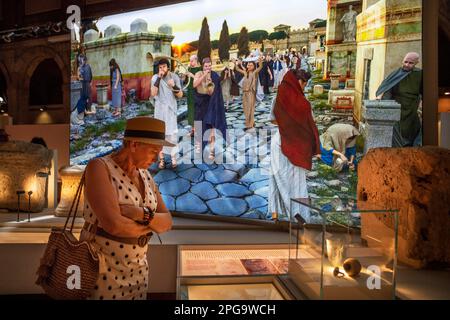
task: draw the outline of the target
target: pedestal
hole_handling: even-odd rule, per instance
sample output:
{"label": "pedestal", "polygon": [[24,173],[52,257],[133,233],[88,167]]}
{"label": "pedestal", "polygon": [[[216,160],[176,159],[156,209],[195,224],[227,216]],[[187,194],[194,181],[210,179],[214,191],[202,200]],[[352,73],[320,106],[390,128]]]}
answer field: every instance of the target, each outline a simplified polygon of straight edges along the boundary
{"label": "pedestal", "polygon": [[362,110],[362,114],[365,120],[365,123],[361,125],[363,134],[365,137],[365,154],[369,150],[375,148],[388,147],[392,147],[393,128],[396,122],[400,121],[401,115],[401,105],[393,100],[365,100]]}
{"label": "pedestal", "polygon": [[97,84],[96,86],[98,109],[104,108],[103,109],[109,110],[109,106],[107,97],[108,85],[106,84]]}
{"label": "pedestal", "polygon": [[[86,166],[72,166],[60,169],[60,175],[62,182],[61,199],[55,211],[55,215],[61,217],[65,217],[68,215],[70,208],[75,196],[75,194]],[[80,200],[76,216],[82,216],[84,208],[84,195],[82,192]]]}
{"label": "pedestal", "polygon": [[313,91],[314,95],[320,95],[324,93],[324,89],[322,85],[315,85]]}
{"label": "pedestal", "polygon": [[330,89],[333,90],[339,90],[339,85],[340,81],[339,80],[341,76],[342,75],[330,75],[331,85]]}
{"label": "pedestal", "polygon": [[332,105],[335,109],[353,109],[354,102],[355,92],[354,90],[330,90],[328,93],[328,104]]}
{"label": "pedestal", "polygon": [[82,85],[80,81],[72,81],[71,84],[71,110],[74,110],[76,106],[79,99],[80,99],[81,93]]}

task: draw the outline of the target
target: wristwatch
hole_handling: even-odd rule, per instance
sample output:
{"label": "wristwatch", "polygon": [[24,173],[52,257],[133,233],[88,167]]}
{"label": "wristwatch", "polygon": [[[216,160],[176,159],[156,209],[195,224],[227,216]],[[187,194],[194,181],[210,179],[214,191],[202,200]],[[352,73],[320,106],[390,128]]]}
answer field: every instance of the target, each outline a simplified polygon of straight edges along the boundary
{"label": "wristwatch", "polygon": [[151,219],[152,221],[155,215],[155,212],[149,208],[147,207],[143,207],[144,213],[144,219],[145,221],[149,221],[150,223]]}

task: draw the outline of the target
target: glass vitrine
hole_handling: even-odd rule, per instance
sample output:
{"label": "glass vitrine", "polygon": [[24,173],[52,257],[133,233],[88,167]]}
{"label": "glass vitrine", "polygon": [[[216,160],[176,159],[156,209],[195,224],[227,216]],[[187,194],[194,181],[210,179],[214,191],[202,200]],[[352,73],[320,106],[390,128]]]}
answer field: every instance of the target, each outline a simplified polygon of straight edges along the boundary
{"label": "glass vitrine", "polygon": [[364,299],[395,299],[395,278],[397,259],[398,210],[349,198],[317,198],[315,199],[291,199],[290,236],[290,251],[288,274],[290,278],[306,297],[310,299],[347,299],[351,300]]}

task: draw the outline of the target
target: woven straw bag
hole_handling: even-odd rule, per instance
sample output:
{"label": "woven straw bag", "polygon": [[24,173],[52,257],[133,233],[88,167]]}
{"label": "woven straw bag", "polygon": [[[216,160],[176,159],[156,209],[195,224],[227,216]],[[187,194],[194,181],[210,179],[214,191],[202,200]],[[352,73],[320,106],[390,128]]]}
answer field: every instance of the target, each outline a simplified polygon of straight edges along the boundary
{"label": "woven straw bag", "polygon": [[[83,241],[78,241],[72,232],[74,225],[75,218],[84,184],[85,177],[83,174],[63,229],[54,227],[51,232],[45,252],[41,260],[39,268],[37,272],[38,278],[36,283],[42,287],[47,295],[54,299],[74,300],[88,298],[95,286],[99,272],[99,258],[91,244],[93,238]],[[72,221],[70,227],[68,227],[71,217]]]}

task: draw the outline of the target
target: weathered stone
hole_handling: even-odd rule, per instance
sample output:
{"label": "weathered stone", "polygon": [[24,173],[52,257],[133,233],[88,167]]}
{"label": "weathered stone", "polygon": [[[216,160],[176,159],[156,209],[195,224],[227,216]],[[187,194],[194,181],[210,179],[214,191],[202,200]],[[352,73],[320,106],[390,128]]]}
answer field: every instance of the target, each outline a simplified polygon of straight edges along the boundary
{"label": "weathered stone", "polygon": [[241,178],[241,182],[249,183],[253,183],[259,181],[266,180],[270,177],[266,174],[266,171],[264,171],[260,168],[255,168],[250,170]]}
{"label": "weathered stone", "polygon": [[[50,170],[53,153],[52,151],[40,145],[20,141],[0,142],[0,163],[1,167],[0,176],[0,209],[17,210],[18,200],[17,191],[22,190],[26,192],[32,191],[31,200],[31,211],[35,212],[39,212],[44,209],[46,201],[46,191],[47,175]],[[28,195],[21,195],[21,211],[28,210]]]}
{"label": "weathered stone", "polygon": [[324,87],[321,85],[315,85],[314,88],[313,94],[315,95],[319,95],[324,93]]}
{"label": "weathered stone", "polygon": [[393,128],[396,122],[400,120],[401,114],[401,105],[392,100],[365,100],[362,110],[362,114],[366,122],[366,123],[360,125],[362,133],[365,139],[364,150],[366,154],[368,150],[373,148],[388,147],[392,147]]}
{"label": "weathered stone", "polygon": [[[431,264],[450,264],[450,150],[433,147],[426,147],[422,148],[404,148],[398,149],[386,148],[370,150],[360,163],[358,168],[359,178],[357,191],[359,205],[375,205],[399,210],[399,230],[398,247],[399,261],[417,267],[424,267]],[[377,219],[371,215],[362,215],[362,237],[369,236],[376,236],[375,231],[391,234],[394,224],[394,219],[388,215],[384,217],[380,214]]]}
{"label": "weathered stone", "polygon": [[330,187],[338,187],[343,183],[339,180],[331,180],[329,181],[325,181],[325,184]]}
{"label": "weathered stone", "polygon": [[177,175],[171,170],[160,170],[154,177],[154,181],[158,184],[172,180],[177,178]]}
{"label": "weathered stone", "polygon": [[268,196],[269,188],[267,185],[267,187],[263,187],[254,191],[254,194],[261,196],[265,198],[269,197]]}
{"label": "weathered stone", "polygon": [[236,217],[241,215],[246,212],[247,208],[247,204],[244,200],[236,198],[221,198],[208,201],[207,204],[212,212],[217,215],[234,216]]}
{"label": "weathered stone", "polygon": [[262,197],[257,195],[253,195],[253,196],[246,197],[245,199],[247,202],[250,209],[254,209],[259,208],[266,206],[267,206],[267,201],[266,199]]}
{"label": "weathered stone", "polygon": [[79,100],[80,99],[82,86],[81,81],[71,81],[71,110],[74,110]]}
{"label": "weathered stone", "polygon": [[266,187],[269,185],[269,180],[263,180],[251,184],[249,188],[251,191],[255,191],[261,188]]}
{"label": "weathered stone", "polygon": [[[75,196],[76,191],[78,187],[86,166],[79,166],[75,166],[67,167],[60,169],[59,173],[62,183],[61,194],[61,198],[59,203],[55,211],[55,215],[62,217],[67,216]],[[84,192],[81,195],[79,206],[77,212],[77,216],[82,216],[84,209]]]}
{"label": "weathered stone", "polygon": [[338,90],[339,88],[339,79],[331,79],[330,84],[331,82],[331,90]]}
{"label": "weathered stone", "polygon": [[211,171],[207,171],[205,175],[206,180],[214,184],[218,184],[233,181],[237,178],[237,173],[229,170],[224,170],[223,167],[220,167],[216,169]]}
{"label": "weathered stone", "polygon": [[190,187],[190,183],[187,180],[180,178],[166,182],[162,183],[159,185],[159,189],[162,194],[171,195],[176,197],[188,191]]}
{"label": "weathered stone", "polygon": [[208,211],[207,207],[201,199],[197,196],[191,193],[187,193],[177,198],[176,203],[176,207],[177,211],[184,212],[204,213]]}
{"label": "weathered stone", "polygon": [[320,174],[316,171],[312,171],[310,172],[309,172],[306,174],[307,178],[312,179],[317,178],[319,175]]}
{"label": "weathered stone", "polygon": [[207,182],[202,182],[200,183],[195,185],[191,188],[191,192],[195,194],[204,200],[210,200],[218,197],[218,194],[214,187],[211,183]]}
{"label": "weathered stone", "polygon": [[245,169],[246,168],[244,164],[236,163],[238,164],[224,164],[223,166],[225,169],[237,172],[238,174],[242,174]]}
{"label": "weathered stone", "polygon": [[98,108],[103,108],[108,110],[109,108],[108,100],[107,96],[108,88],[108,84],[106,84],[98,83],[96,86],[97,98]]}
{"label": "weathered stone", "polygon": [[200,169],[196,168],[190,168],[190,169],[183,171],[179,173],[179,176],[188,180],[192,182],[198,182],[200,181],[202,176],[202,172]]}
{"label": "weathered stone", "polygon": [[242,185],[241,185],[234,183],[226,183],[217,186],[217,189],[222,196],[227,197],[243,197],[251,194],[251,193],[247,188]]}
{"label": "weathered stone", "polygon": [[171,196],[162,194],[161,196],[164,202],[164,203],[169,211],[176,211],[175,199]]}

